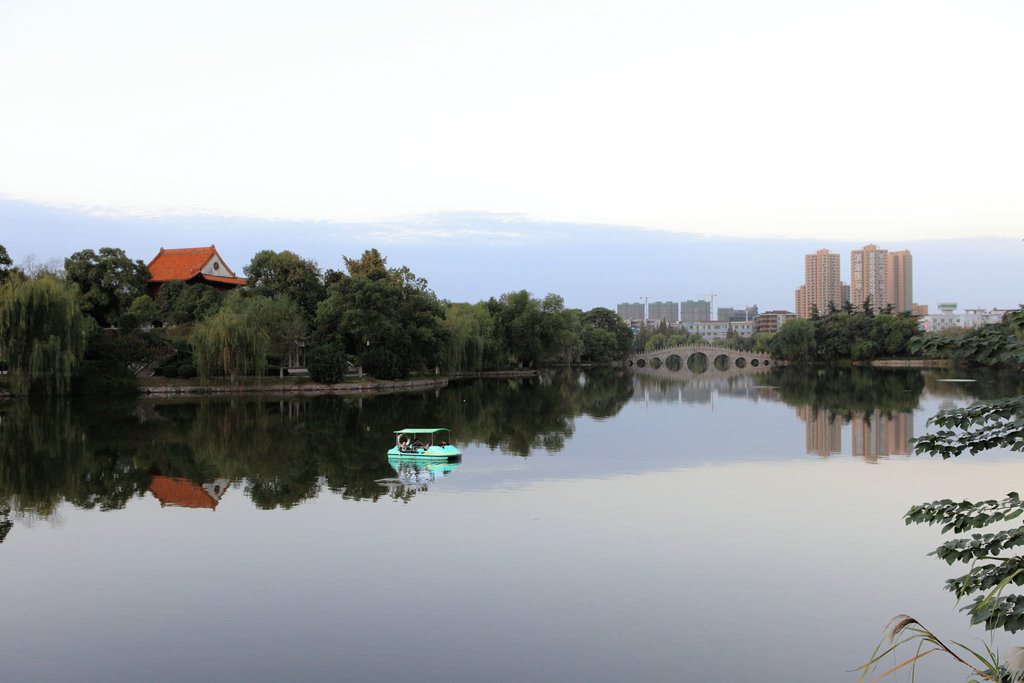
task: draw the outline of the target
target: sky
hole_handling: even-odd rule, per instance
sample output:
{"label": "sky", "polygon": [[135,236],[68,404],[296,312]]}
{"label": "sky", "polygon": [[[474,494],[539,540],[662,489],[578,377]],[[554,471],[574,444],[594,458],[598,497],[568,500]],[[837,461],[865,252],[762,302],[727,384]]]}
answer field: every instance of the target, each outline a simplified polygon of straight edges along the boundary
{"label": "sky", "polygon": [[[289,249],[331,268],[371,247],[426,278],[442,299],[476,300],[518,289],[561,293],[569,306],[585,308],[647,298],[677,300],[719,291],[715,304],[792,309],[806,254],[825,247],[843,254],[844,280],[849,281],[848,251],[870,243],[915,255],[915,300],[992,307],[1015,307],[1024,282],[1017,273],[1024,228],[1024,89],[1019,86],[1024,54],[1024,2],[1006,1],[616,1],[591,0],[292,2],[0,0],[0,239],[16,261],[61,259],[79,248],[119,247],[147,263],[160,248],[216,244],[236,272],[260,249]],[[772,258],[786,264],[777,279]]]}

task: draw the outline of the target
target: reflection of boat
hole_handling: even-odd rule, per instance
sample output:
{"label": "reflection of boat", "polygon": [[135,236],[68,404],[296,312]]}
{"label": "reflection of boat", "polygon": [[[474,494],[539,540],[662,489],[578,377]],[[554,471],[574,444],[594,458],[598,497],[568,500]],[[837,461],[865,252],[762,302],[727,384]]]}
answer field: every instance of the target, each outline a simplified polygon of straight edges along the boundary
{"label": "reflection of boat", "polygon": [[450,460],[438,458],[430,459],[425,459],[421,457],[406,457],[402,455],[388,455],[388,463],[396,471],[398,481],[405,484],[426,484],[442,478],[450,474],[459,465],[459,458],[455,457]]}
{"label": "reflection of boat", "polygon": [[416,459],[446,459],[461,456],[461,452],[450,443],[450,430],[446,428],[404,428],[394,432],[396,436],[396,445],[388,451],[389,459],[393,456],[411,460]]}

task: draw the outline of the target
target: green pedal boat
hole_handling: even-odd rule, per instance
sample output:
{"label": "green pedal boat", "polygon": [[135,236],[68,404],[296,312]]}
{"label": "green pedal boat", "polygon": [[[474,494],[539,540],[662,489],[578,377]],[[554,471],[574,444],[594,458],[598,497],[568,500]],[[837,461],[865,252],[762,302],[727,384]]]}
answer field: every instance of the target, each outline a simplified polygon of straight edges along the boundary
{"label": "green pedal boat", "polygon": [[396,456],[405,459],[441,459],[457,457],[461,456],[461,452],[450,443],[451,439],[450,428],[404,428],[394,432],[396,436],[396,445],[387,452],[388,457]]}

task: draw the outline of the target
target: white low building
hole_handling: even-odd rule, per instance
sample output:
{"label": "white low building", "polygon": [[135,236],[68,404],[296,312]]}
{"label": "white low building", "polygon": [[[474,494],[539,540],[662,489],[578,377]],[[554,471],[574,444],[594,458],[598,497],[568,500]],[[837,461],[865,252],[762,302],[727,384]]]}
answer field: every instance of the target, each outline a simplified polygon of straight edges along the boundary
{"label": "white low building", "polygon": [[956,312],[956,304],[939,304],[940,313],[923,315],[919,317],[919,329],[928,332],[937,332],[952,329],[966,329],[982,327],[1001,323],[1004,315],[1010,311],[1006,309],[966,309],[962,312]]}
{"label": "white low building", "polygon": [[740,337],[748,338],[753,335],[755,321],[701,321],[682,324],[688,332],[699,334],[704,340],[726,339],[730,328]]}

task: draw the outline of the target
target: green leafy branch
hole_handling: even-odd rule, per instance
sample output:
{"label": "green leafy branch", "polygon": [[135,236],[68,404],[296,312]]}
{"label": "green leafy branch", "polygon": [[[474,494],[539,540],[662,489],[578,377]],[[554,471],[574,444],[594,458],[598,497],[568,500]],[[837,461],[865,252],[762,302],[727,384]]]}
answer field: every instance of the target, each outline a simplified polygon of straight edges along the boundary
{"label": "green leafy branch", "polygon": [[915,439],[915,452],[919,454],[940,455],[945,459],[958,456],[966,451],[973,455],[992,448],[1005,447],[1017,452],[1024,450],[1024,395],[1006,399],[976,402],[966,407],[941,411],[928,420],[928,425],[941,427],[938,431]]}

